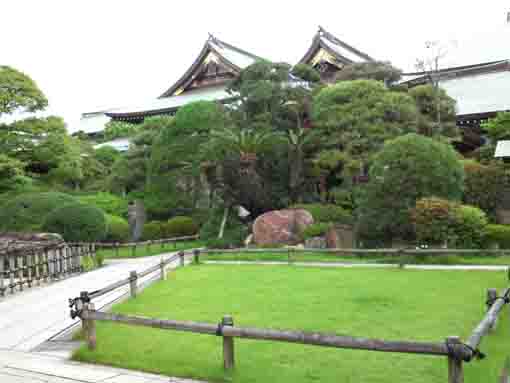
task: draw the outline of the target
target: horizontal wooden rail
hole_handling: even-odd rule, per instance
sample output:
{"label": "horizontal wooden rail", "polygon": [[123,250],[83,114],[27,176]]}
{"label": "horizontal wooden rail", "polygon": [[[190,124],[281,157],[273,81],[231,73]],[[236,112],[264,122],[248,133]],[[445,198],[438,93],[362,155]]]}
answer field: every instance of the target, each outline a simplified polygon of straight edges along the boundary
{"label": "horizontal wooden rail", "polygon": [[237,327],[231,326],[220,326],[216,324],[150,318],[111,313],[106,313],[97,311],[83,310],[82,319],[89,320],[115,322],[124,324],[178,331],[191,332],[202,334],[217,335],[229,337],[303,344],[338,348],[399,353],[408,353],[441,356],[447,356],[453,353],[455,357],[465,360],[471,359],[471,351],[465,347],[449,348],[445,342],[432,343],[428,342],[398,341],[390,341],[337,335],[318,332],[306,332],[291,330],[281,330]]}
{"label": "horizontal wooden rail", "polygon": [[[163,239],[142,241],[136,242],[96,242],[95,245],[98,248],[111,248],[124,247],[143,246],[156,244],[171,243],[180,241],[191,240],[196,240],[200,238],[197,234],[192,236],[185,236],[169,238]],[[75,243],[78,244],[83,244],[81,243]]]}
{"label": "horizontal wooden rail", "polygon": [[510,249],[506,250],[502,249],[420,249],[401,249],[385,248],[377,249],[335,248],[326,249],[302,248],[260,248],[240,248],[236,249],[206,249],[202,250],[202,253],[213,254],[224,254],[263,253],[281,253],[285,254],[290,253],[322,253],[345,256],[351,254],[377,254],[400,255],[404,254],[411,255],[443,254],[448,255],[461,253],[466,254],[476,254],[480,253],[489,254],[510,254]]}
{"label": "horizontal wooden rail", "polygon": [[504,306],[504,305],[509,303],[510,295],[510,288],[505,289],[500,297],[495,297],[494,301],[490,302],[491,304],[488,311],[485,316],[472,333],[467,343],[472,349],[476,350],[479,346],[484,335],[486,335],[496,322],[499,314]]}

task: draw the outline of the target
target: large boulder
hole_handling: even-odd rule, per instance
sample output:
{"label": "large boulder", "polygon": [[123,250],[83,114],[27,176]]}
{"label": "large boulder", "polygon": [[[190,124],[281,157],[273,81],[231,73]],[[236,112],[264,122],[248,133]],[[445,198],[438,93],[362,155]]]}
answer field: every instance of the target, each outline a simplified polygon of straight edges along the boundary
{"label": "large boulder", "polygon": [[285,210],[270,211],[258,217],[255,221],[253,227],[253,240],[258,245],[283,244],[294,244],[299,242],[300,238],[299,234],[308,226],[314,223],[312,215],[307,211],[303,209],[283,209]]}

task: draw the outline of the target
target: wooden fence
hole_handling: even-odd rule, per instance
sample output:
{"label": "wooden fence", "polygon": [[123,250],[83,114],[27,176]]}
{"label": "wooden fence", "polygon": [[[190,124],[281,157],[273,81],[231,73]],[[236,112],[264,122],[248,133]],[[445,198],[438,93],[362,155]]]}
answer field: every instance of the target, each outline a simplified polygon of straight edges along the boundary
{"label": "wooden fence", "polygon": [[82,271],[81,264],[81,258],[84,256],[95,256],[95,248],[94,244],[68,244],[62,243],[28,249],[27,248],[8,250],[0,254],[0,296],[4,296],[8,293],[13,294],[18,291],[23,291],[25,287],[28,288],[50,282],[63,279],[74,274]]}
{"label": "wooden fence", "polygon": [[392,341],[345,336],[316,332],[239,327],[234,326],[234,319],[229,315],[225,315],[218,324],[171,320],[126,315],[96,311],[92,299],[129,283],[132,299],[137,297],[137,278],[150,274],[159,269],[161,279],[165,279],[165,266],[179,258],[180,266],[184,266],[186,255],[193,255],[193,262],[198,263],[201,250],[196,249],[186,252],[182,251],[157,265],[141,273],[131,272],[129,277],[92,293],[83,292],[80,297],[72,300],[71,316],[81,318],[87,344],[89,349],[94,350],[97,343],[95,321],[102,321],[147,327],[219,336],[223,338],[223,352],[224,368],[228,370],[235,366],[234,338],[283,342],[326,347],[384,352],[422,354],[448,358],[448,383],[464,383],[463,363],[486,356],[478,349],[483,337],[496,326],[498,316],[505,304],[510,303],[510,289],[505,289],[499,297],[495,289],[489,289],[487,293],[487,313],[473,332],[468,341],[464,343],[456,335],[439,342]]}

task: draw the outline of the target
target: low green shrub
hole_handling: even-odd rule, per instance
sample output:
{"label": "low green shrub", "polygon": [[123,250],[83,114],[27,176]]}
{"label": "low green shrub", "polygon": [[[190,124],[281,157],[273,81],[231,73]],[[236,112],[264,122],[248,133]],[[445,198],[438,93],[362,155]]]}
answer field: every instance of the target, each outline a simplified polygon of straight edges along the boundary
{"label": "low green shrub", "polygon": [[437,245],[447,243],[451,235],[451,230],[454,219],[453,213],[456,203],[440,198],[432,197],[418,200],[414,209],[412,210],[411,215],[415,230],[417,242],[421,245]]}
{"label": "low green shrub", "polygon": [[163,228],[165,236],[168,238],[195,235],[199,230],[198,226],[194,223],[192,218],[183,216],[177,216],[172,218],[165,224]]}
{"label": "low green shrub", "polygon": [[94,263],[96,267],[102,267],[104,263],[104,259],[105,259],[104,253],[100,252],[97,252],[94,258]]}
{"label": "low green shrub", "polygon": [[315,223],[321,223],[325,222],[330,223],[334,223],[351,224],[353,220],[352,214],[348,211],[339,206],[332,204],[324,204],[314,203],[312,204],[299,204],[293,205],[289,208],[298,208],[306,210],[313,216]]}
{"label": "low green shrub", "polygon": [[99,208],[108,214],[121,217],[127,217],[128,207],[128,200],[113,194],[105,192],[100,192],[92,194],[81,195],[77,197],[79,201],[84,204],[95,206]]}
{"label": "low green shrub", "polygon": [[483,235],[483,240],[486,246],[490,247],[496,244],[499,248],[506,249],[510,249],[510,225],[491,224],[486,226]]}
{"label": "low green shrub", "polygon": [[95,264],[93,258],[90,256],[84,256],[80,258],[80,264],[83,271],[90,271],[94,269],[95,268]]}
{"label": "low green shrub", "polygon": [[130,228],[128,222],[124,218],[112,215],[106,214],[107,226],[107,234],[105,240],[108,242],[119,242],[128,241],[130,238]]}
{"label": "low green shrub", "polygon": [[19,195],[3,204],[0,210],[0,231],[40,231],[47,215],[56,209],[68,204],[79,202],[72,196],[64,193],[54,192],[45,192],[41,193],[26,193]]}
{"label": "low green shrub", "polygon": [[484,243],[484,234],[488,221],[486,214],[480,209],[476,207],[467,205],[459,205],[454,212],[454,222],[452,226],[452,231],[455,247],[460,248],[482,248]]}
{"label": "low green shrub", "polygon": [[43,225],[43,229],[48,232],[57,233],[63,236],[66,241],[75,242],[94,242],[103,240],[106,236],[107,230],[107,225],[104,213],[97,207],[74,203],[63,206],[54,210],[47,215]]}
{"label": "low green shrub", "polygon": [[152,221],[145,224],[143,228],[142,239],[143,240],[151,240],[162,239],[164,235],[163,229],[164,223],[160,221]]}
{"label": "low green shrub", "polygon": [[310,225],[306,227],[302,234],[303,239],[305,240],[314,237],[324,236],[329,229],[330,229],[332,225],[331,223],[327,223],[321,222],[323,223],[317,223]]}

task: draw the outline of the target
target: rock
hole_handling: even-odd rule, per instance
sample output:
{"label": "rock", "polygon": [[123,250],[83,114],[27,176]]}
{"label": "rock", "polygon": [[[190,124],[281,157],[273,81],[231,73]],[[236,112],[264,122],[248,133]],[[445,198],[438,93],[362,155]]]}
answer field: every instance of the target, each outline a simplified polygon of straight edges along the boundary
{"label": "rock", "polygon": [[310,249],[322,249],[327,247],[326,241],[326,237],[314,237],[307,239],[305,242],[304,247]]}
{"label": "rock", "polygon": [[338,225],[330,228],[326,233],[326,244],[327,248],[354,248],[355,246],[354,232],[352,226],[346,225]]}
{"label": "rock", "polygon": [[308,226],[314,223],[312,215],[307,211],[303,209],[283,209],[285,210],[270,211],[258,217],[255,221],[253,227],[253,240],[258,245],[283,244],[295,244],[299,242],[299,234]]}

